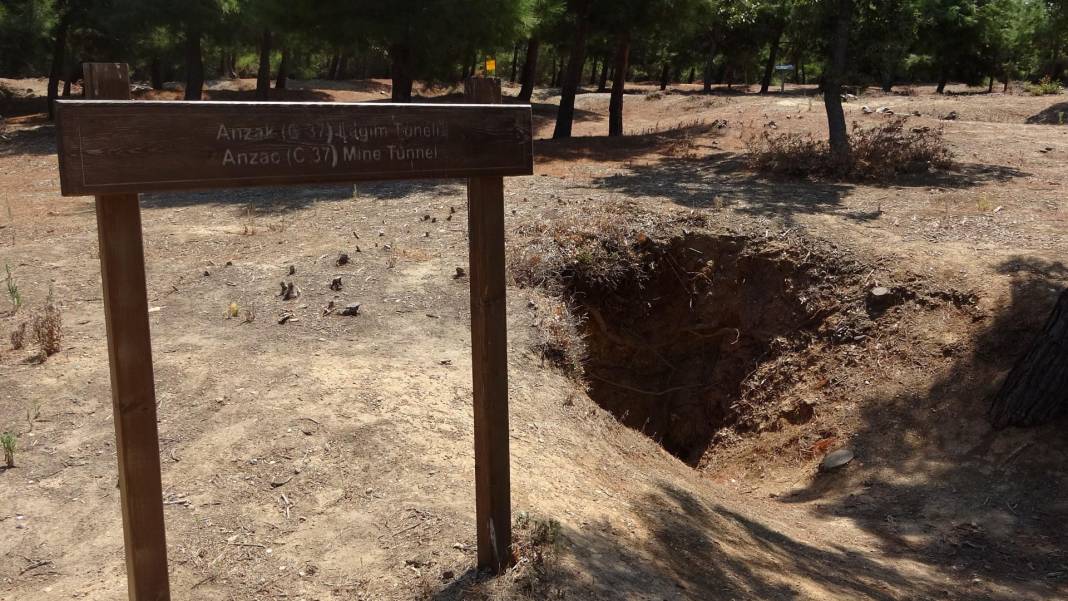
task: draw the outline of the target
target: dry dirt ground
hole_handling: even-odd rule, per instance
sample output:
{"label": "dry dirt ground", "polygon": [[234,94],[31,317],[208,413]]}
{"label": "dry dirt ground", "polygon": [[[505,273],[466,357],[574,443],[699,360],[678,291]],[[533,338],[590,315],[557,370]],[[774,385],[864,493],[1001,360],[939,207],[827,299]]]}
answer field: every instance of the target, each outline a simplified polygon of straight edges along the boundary
{"label": "dry dirt ground", "polygon": [[[536,175],[506,180],[506,223],[514,281],[508,290],[513,504],[516,513],[560,522],[558,542],[501,579],[475,574],[468,281],[454,275],[467,261],[465,188],[458,182],[419,182],[155,195],[142,198],[172,588],[174,599],[478,599],[1047,600],[1068,598],[1068,451],[1063,422],[1033,430],[992,432],[983,419],[986,401],[1068,281],[1068,135],[1066,98],[916,89],[909,95],[865,94],[845,107],[850,120],[867,127],[887,118],[860,109],[887,106],[916,126],[943,128],[958,167],[881,185],[771,179],[745,169],[745,139],[764,130],[824,132],[822,107],[807,88],[760,96],[737,89],[702,95],[696,86],[637,86],[626,98],[627,138],[607,139],[607,94],[579,96],[574,140],[549,141],[556,98],[549,89],[535,96]],[[0,81],[16,92],[0,146],[0,259],[10,267],[25,306],[0,315],[0,427],[18,434],[17,466],[0,474],[0,599],[124,599],[125,578],[93,200],[59,197],[53,130],[39,115],[41,81]],[[581,247],[563,273],[571,274],[619,239],[649,266],[650,280],[613,290],[578,277],[549,283],[532,280],[534,257],[564,256],[575,240]],[[34,345],[12,351],[6,334],[44,305],[50,290],[63,315],[63,350],[37,364]],[[546,331],[563,312],[558,294],[570,294],[577,333],[586,340],[582,376],[563,371],[546,350]],[[374,101],[388,96],[388,82],[294,82],[285,98]],[[840,471],[819,475],[816,466],[827,450],[852,448],[857,458]],[[874,285],[892,288],[895,304],[875,311],[864,299]],[[248,81],[214,86],[212,98],[247,97]],[[363,304],[358,317],[323,314],[329,302]],[[294,281],[302,295],[288,302],[277,297],[280,281]],[[721,428],[697,427],[693,416],[715,420]],[[451,98],[450,90],[430,90],[431,101]]]}

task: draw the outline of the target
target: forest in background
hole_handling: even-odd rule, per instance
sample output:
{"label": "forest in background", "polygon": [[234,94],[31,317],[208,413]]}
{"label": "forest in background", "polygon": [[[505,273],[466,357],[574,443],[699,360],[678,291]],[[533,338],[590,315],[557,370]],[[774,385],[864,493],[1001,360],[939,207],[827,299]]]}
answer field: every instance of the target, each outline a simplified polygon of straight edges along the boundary
{"label": "forest in background", "polygon": [[[129,62],[136,78],[155,88],[180,80],[186,100],[201,99],[205,79],[257,77],[257,98],[269,99],[271,86],[284,87],[288,78],[350,79],[391,78],[393,101],[410,101],[414,82],[453,83],[482,69],[486,58],[496,58],[496,75],[522,84],[519,100],[529,101],[535,85],[560,88],[561,101],[555,137],[570,136],[575,94],[582,84],[613,93],[609,135],[622,134],[622,96],[626,81],[703,82],[706,92],[715,84],[759,84],[764,93],[782,76],[795,83],[816,83],[837,98],[843,86],[877,85],[888,91],[897,83],[936,82],[940,93],[949,81],[1007,87],[1010,80],[1045,81],[1056,92],[1068,66],[1068,0],[526,0],[28,0],[5,0],[0,6],[0,77],[49,77],[49,105],[79,79],[82,61]],[[828,105],[833,141],[837,121],[835,107]],[[783,62],[795,67],[778,73],[774,67]]]}

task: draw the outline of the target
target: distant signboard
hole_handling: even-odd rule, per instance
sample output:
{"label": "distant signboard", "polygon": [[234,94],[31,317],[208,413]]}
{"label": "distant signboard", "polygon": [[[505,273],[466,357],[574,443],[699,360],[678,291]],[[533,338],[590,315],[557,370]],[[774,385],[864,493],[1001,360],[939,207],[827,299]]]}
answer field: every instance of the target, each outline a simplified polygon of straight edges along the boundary
{"label": "distant signboard", "polygon": [[794,70],[794,65],[790,64],[784,64],[780,65],[776,65],[774,68],[778,71],[787,71]]}

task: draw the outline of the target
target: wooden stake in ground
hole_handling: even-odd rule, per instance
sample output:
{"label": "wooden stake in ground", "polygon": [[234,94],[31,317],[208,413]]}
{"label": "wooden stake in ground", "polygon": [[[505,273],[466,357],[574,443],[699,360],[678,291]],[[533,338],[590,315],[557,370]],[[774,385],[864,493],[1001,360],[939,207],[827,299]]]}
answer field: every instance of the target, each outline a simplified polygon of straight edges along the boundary
{"label": "wooden stake in ground", "polygon": [[[133,601],[166,601],[170,600],[164,521],[156,412],[139,201],[138,194],[98,195],[96,200],[104,306],[107,331],[118,460],[118,471],[124,530],[129,599]],[[125,64],[89,63],[84,66],[85,94],[88,99],[128,100],[130,96],[128,70]]]}
{"label": "wooden stake in ground", "polygon": [[1060,296],[1045,326],[1029,351],[1017,363],[1007,377],[1001,389],[993,400],[989,414],[992,424],[998,428],[1010,426],[1031,426],[1045,423],[1068,411],[1068,288]]}
{"label": "wooden stake in ground", "polygon": [[[472,335],[473,394],[475,452],[477,554],[478,568],[501,572],[511,564],[511,531],[507,357],[504,239],[503,177],[471,177],[468,182]],[[501,104],[501,88],[499,79],[471,78],[465,81],[465,99],[471,103]]]}

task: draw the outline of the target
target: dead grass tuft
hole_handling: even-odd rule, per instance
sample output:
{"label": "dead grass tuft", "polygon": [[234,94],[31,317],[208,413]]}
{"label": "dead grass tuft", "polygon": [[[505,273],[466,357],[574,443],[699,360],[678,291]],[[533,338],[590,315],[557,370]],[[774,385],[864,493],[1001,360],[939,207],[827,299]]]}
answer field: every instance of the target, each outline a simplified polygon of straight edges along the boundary
{"label": "dead grass tuft", "polygon": [[19,350],[24,347],[27,327],[27,322],[22,322],[10,333],[10,342],[13,350]]}
{"label": "dead grass tuft", "polygon": [[583,339],[582,328],[582,320],[562,297],[538,295],[531,299],[530,304],[535,313],[535,326],[538,339],[533,349],[540,354],[541,359],[559,367],[571,376],[580,379],[584,373],[583,365],[586,359],[586,346]]}
{"label": "dead grass tuft", "polygon": [[850,135],[851,157],[845,165],[832,159],[827,141],[804,134],[793,133],[777,134],[766,131],[746,141],[749,167],[758,172],[799,177],[813,176],[852,179],[887,180],[899,175],[921,173],[933,168],[945,169],[952,166],[952,154],[945,141],[941,130],[927,127],[906,128],[906,118],[896,118],[876,127],[864,129],[856,127]]}
{"label": "dead grass tuft", "polygon": [[48,302],[43,310],[33,316],[33,330],[34,338],[41,350],[47,357],[57,353],[61,349],[62,335],[62,313],[56,305],[50,292]]}

